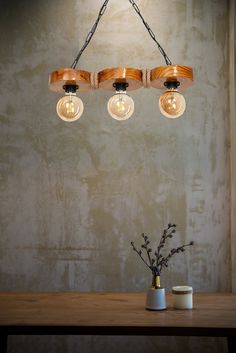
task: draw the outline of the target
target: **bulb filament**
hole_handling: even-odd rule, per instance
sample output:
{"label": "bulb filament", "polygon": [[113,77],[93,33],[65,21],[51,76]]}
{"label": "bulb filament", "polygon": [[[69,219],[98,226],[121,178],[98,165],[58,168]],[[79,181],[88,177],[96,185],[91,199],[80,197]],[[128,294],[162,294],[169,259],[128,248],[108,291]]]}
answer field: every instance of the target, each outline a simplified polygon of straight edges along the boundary
{"label": "bulb filament", "polygon": [[70,101],[66,102],[66,110],[68,115],[73,114],[74,114],[75,110],[75,108],[74,104],[72,100],[72,96],[70,94],[69,99],[69,100]]}

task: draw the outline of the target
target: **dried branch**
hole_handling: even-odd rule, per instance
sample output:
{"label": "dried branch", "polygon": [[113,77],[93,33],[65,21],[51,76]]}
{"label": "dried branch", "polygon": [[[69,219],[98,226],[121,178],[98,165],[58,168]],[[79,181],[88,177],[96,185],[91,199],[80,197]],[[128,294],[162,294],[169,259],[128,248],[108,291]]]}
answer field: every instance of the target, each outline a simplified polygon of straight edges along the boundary
{"label": "dried branch", "polygon": [[[151,257],[152,249],[149,245],[150,243],[148,236],[143,233],[141,235],[145,243],[141,244],[141,248],[139,251],[135,246],[132,241],[131,244],[133,249],[139,256],[148,268],[152,271],[153,275],[160,276],[161,270],[162,272],[163,267],[168,267],[168,263],[172,257],[174,255],[178,253],[184,252],[186,247],[191,246],[195,243],[192,240],[189,244],[184,244],[176,248],[172,248],[167,256],[163,256],[161,252],[165,245],[168,238],[172,238],[176,230],[176,225],[169,223],[166,229],[164,229],[156,251],[154,252],[155,258]],[[144,257],[141,249],[145,250],[147,259]]]}
{"label": "dried branch", "polygon": [[160,264],[160,273],[161,271],[163,267],[163,266],[168,267],[168,262],[170,261],[171,257],[178,253],[184,252],[185,251],[185,247],[191,246],[195,244],[194,243],[193,241],[189,242],[191,243],[185,244],[177,248],[175,248],[171,249],[171,250],[167,256],[162,258],[162,261],[161,259],[159,266]]}
{"label": "dried branch", "polygon": [[158,246],[157,248],[156,257],[156,265],[157,267],[160,260],[161,256],[160,254],[161,250],[165,245],[165,243],[168,238],[172,238],[174,233],[176,232],[175,227],[176,229],[176,225],[174,224],[169,223],[167,228],[163,230],[163,233]]}
{"label": "dried branch", "polygon": [[143,257],[142,255],[142,251],[140,250],[138,251],[135,247],[133,242],[131,242],[131,244],[133,248],[133,249],[139,256],[148,268],[150,268],[150,267],[146,261]]}
{"label": "dried branch", "polygon": [[152,259],[150,255],[150,254],[152,251],[153,250],[149,247],[147,246],[151,243],[150,242],[148,238],[148,236],[143,233],[142,233],[141,237],[142,236],[144,240],[144,244],[141,245],[141,247],[145,249],[147,254],[148,259],[151,267],[152,267],[155,261],[155,260]]}

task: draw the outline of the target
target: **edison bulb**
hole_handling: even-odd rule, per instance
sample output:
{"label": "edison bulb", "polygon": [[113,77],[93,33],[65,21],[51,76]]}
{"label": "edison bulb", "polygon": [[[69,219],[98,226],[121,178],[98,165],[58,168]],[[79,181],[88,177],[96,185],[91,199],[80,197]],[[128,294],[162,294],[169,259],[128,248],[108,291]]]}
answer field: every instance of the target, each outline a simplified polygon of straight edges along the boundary
{"label": "edison bulb", "polygon": [[125,93],[116,93],[115,95],[110,98],[107,105],[108,111],[112,118],[116,119],[117,120],[126,120],[131,117],[134,111],[134,102],[132,98],[128,95]]}
{"label": "edison bulb", "polygon": [[57,111],[58,116],[63,120],[67,122],[70,122],[78,120],[81,116],[84,108],[82,100],[74,94],[69,93],[71,94],[67,94],[58,101],[56,109]]}
{"label": "edison bulb", "polygon": [[159,107],[161,112],[165,117],[170,118],[177,118],[181,116],[184,112],[186,107],[186,103],[184,98],[182,94],[181,94],[175,89],[171,90],[169,90],[162,94],[159,99]]}

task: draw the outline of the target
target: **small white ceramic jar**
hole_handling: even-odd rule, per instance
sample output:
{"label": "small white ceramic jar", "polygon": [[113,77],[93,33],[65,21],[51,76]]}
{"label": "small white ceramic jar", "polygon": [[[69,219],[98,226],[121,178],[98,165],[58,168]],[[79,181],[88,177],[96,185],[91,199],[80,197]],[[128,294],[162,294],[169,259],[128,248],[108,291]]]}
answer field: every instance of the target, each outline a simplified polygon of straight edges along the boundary
{"label": "small white ceramic jar", "polygon": [[166,307],[165,288],[161,287],[159,288],[155,288],[151,287],[147,292],[146,303],[146,309],[151,310],[165,310],[166,308]]}
{"label": "small white ceramic jar", "polygon": [[173,287],[172,288],[173,300],[173,304],[174,308],[179,309],[192,309],[193,307],[193,291],[192,287],[188,286],[175,286]]}

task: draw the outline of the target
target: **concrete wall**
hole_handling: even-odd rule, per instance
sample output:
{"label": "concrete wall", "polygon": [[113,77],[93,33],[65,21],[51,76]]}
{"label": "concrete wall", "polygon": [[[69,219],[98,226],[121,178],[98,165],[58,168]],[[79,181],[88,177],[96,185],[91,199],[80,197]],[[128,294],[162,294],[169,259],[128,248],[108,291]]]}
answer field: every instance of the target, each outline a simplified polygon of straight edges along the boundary
{"label": "concrete wall", "polygon": [[236,142],[236,108],[235,110],[236,98],[235,84],[236,78],[236,65],[235,61],[236,55],[235,56],[236,46],[236,9],[234,0],[231,0],[230,3],[229,28],[230,28],[229,37],[230,41],[229,52],[229,74],[229,84],[230,88],[229,92],[230,114],[230,142],[231,146],[230,150],[231,168],[230,167],[231,173],[231,244],[232,282],[232,289],[235,293],[236,289],[236,230],[235,223],[236,201]]}
{"label": "concrete wall", "polygon": [[[82,0],[55,1],[24,0],[20,1],[1,1],[0,123],[0,175],[1,179],[0,242],[0,290],[33,290],[50,291],[65,290],[144,291],[149,285],[152,277],[130,248],[130,240],[139,243],[141,232],[147,232],[154,243],[159,239],[163,227],[170,221],[178,224],[175,244],[195,240],[195,247],[182,255],[176,257],[162,276],[162,283],[169,290],[173,284],[191,284],[195,291],[231,291],[230,246],[230,147],[228,82],[229,66],[229,50],[228,2],[221,0],[159,0],[136,0],[141,11],[173,62],[194,67],[195,84],[186,93],[187,108],[183,118],[171,121],[162,117],[158,108],[159,91],[143,89],[130,93],[135,101],[135,113],[130,120],[120,123],[109,117],[106,108],[110,92],[94,91],[81,95],[85,108],[84,115],[78,122],[67,124],[57,118],[54,108],[59,97],[47,89],[48,74],[56,68],[70,66],[87,33],[96,17],[102,1]],[[91,71],[118,66],[150,68],[166,64],[128,1],[113,1],[109,6],[94,38],[80,62],[80,67]],[[81,352],[152,352],[156,351],[179,352],[186,348],[189,352],[223,352],[226,348],[224,340],[173,338],[104,338],[10,337],[9,342],[9,353],[46,352],[56,353],[75,352],[80,346]]]}

